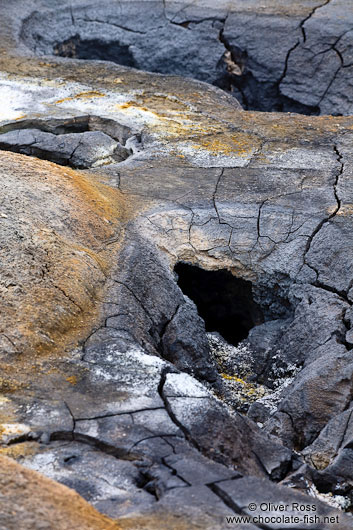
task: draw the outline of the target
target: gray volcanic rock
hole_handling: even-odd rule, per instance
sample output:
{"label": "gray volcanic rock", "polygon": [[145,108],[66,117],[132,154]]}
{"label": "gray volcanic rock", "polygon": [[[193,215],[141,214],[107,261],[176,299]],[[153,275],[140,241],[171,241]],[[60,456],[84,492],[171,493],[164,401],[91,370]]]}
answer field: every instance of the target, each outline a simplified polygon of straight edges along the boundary
{"label": "gray volcanic rock", "polygon": [[[290,452],[277,444],[275,439],[265,438],[256,435],[255,425],[239,414],[229,417],[226,410],[219,402],[214,401],[210,407],[211,396],[207,392],[194,389],[191,380],[182,375],[167,374],[163,395],[175,421],[186,429],[193,444],[204,452],[218,461],[235,467],[243,472],[261,476],[264,471],[273,478],[279,478],[283,473],[291,457]],[[246,465],[251,467],[244,468],[244,458],[247,453],[251,458]],[[257,459],[252,462],[251,454],[257,455]],[[213,432],[212,442],[209,436],[209,432]],[[205,424],[209,425],[207,431],[203,428]],[[239,440],[240,445],[235,444],[233,440]],[[274,450],[277,456],[273,459]]]}
{"label": "gray volcanic rock", "polygon": [[[1,46],[0,114],[1,270],[0,389],[2,453],[73,488],[105,514],[118,519],[122,528],[228,528],[227,515],[248,515],[250,502],[314,504],[321,521],[295,523],[301,528],[329,528],[330,518],[339,518],[340,528],[350,528],[350,517],[319,501],[322,494],[351,494],[351,465],[350,414],[352,398],[352,162],[353,117],[314,116],[244,112],[233,97],[204,82],[128,69],[134,66],[181,74],[220,84],[224,81],[246,100],[251,90],[260,108],[294,109],[314,113],[334,103],[334,113],[349,112],[348,98],[332,99],[327,83],[335,84],[344,69],[349,83],[349,31],[337,44],[346,62],[333,81],[325,72],[324,60],[311,92],[317,99],[306,99],[307,87],[294,95],[299,105],[283,98],[282,87],[297,86],[296,55],[308,40],[319,49],[334,26],[315,24],[321,15],[344,8],[334,0],[321,7],[311,0],[299,6],[289,2],[219,2],[197,1],[190,5],[174,2],[63,2],[59,9],[49,0],[22,3],[3,1],[0,11],[4,37]],[[222,332],[236,352],[233,359],[211,354],[209,335]],[[90,170],[84,171],[58,166],[58,162]],[[264,31],[271,20],[278,32]],[[251,518],[249,528],[264,524]],[[237,384],[238,400],[229,397]],[[308,74],[317,64],[307,61]],[[302,496],[295,488],[315,496]],[[268,522],[282,529],[284,523]]]}
{"label": "gray volcanic rock", "polygon": [[217,380],[217,372],[210,358],[209,347],[205,332],[205,326],[204,322],[198,314],[195,304],[186,297],[186,302],[179,307],[175,315],[167,326],[162,339],[164,347],[163,352],[163,357],[174,363],[176,367],[183,371],[194,374],[200,378],[211,382]]}
{"label": "gray volcanic rock", "polygon": [[55,135],[34,129],[23,129],[5,133],[0,136],[0,149],[13,151],[50,160],[61,165],[70,165],[73,167],[84,169],[89,167],[102,165],[113,160],[112,156],[119,145],[108,136],[101,132],[88,132],[73,134],[69,134]]}
{"label": "gray volcanic rock", "polygon": [[305,460],[313,466],[316,471],[315,476],[316,481],[321,483],[328,491],[332,490],[344,493],[352,488],[352,410],[350,407],[349,409],[336,416],[331,419],[313,443],[304,449]]}
{"label": "gray volcanic rock", "polygon": [[[277,434],[283,429],[282,437],[289,443],[302,448],[311,443],[328,421],[338,413],[346,409],[351,400],[352,390],[352,375],[353,365],[350,353],[345,350],[344,346],[338,344],[333,340],[320,348],[321,355],[301,371],[292,385],[288,388],[285,396],[279,407],[279,412],[270,419],[268,429]],[[289,429],[287,420],[283,421],[283,413],[291,419]],[[278,420],[280,425],[276,425]]]}
{"label": "gray volcanic rock", "polygon": [[277,529],[293,528],[298,525],[303,529],[317,530],[326,528],[331,524],[338,524],[340,529],[350,528],[352,522],[341,515],[332,516],[330,508],[322,504],[316,506],[310,503],[310,498],[292,490],[289,496],[289,489],[281,488],[276,485],[254,477],[245,477],[231,481],[223,481],[216,485],[216,489],[226,498],[232,499],[232,503],[239,513],[245,513],[248,517],[249,522],[262,525],[266,523],[266,528]]}
{"label": "gray volcanic rock", "polygon": [[[349,17],[340,16],[346,4],[341,0],[327,1],[314,11],[311,17],[306,20],[302,26],[303,35],[298,45],[292,52],[288,59],[288,65],[286,74],[281,84],[282,90],[284,94],[299,101],[304,101],[310,105],[319,105],[322,113],[352,113],[351,103],[346,95],[352,91],[352,23]],[[339,105],[340,111],[334,111],[335,105]],[[323,38],[322,30],[325,26],[325,38]],[[311,89],[315,86],[315,95]]]}
{"label": "gray volcanic rock", "polygon": [[[216,2],[201,0],[187,4],[175,0],[157,1],[122,1],[117,7],[108,0],[96,4],[89,1],[62,2],[58,11],[49,1],[41,0],[40,4],[27,2],[22,25],[17,22],[23,43],[38,55],[55,55],[86,60],[109,60],[125,66],[166,74],[183,75],[211,83],[233,93],[247,109],[274,111],[279,110],[315,114],[321,113],[348,114],[352,112],[352,53],[353,46],[352,17],[344,2],[339,0],[319,1],[312,0],[299,4],[286,0],[275,2],[268,0],[262,3],[238,1],[230,3],[223,0]],[[16,7],[12,1],[6,11],[17,14]]]}

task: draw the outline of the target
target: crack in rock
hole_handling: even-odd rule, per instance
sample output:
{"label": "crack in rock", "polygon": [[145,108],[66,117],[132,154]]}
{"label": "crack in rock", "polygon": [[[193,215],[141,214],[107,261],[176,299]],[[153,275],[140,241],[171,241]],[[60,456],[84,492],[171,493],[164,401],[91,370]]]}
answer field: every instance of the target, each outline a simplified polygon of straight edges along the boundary
{"label": "crack in rock", "polygon": [[[275,30],[266,33],[267,15],[253,10],[236,10],[230,6],[227,10],[220,8],[218,13],[214,8],[195,5],[187,5],[167,16],[167,7],[163,4],[155,7],[155,11],[143,16],[138,6],[125,1],[120,3],[118,12],[104,2],[99,10],[90,7],[82,8],[72,5],[59,11],[53,24],[54,12],[32,13],[23,24],[21,36],[26,45],[40,55],[54,55],[85,60],[106,60],[130,67],[161,73],[183,75],[205,81],[220,87],[237,97],[246,109],[273,111],[296,112],[313,115],[321,113],[323,103],[325,112],[331,104],[327,96],[339,72],[316,78],[315,67],[305,64],[308,79],[315,77],[315,83],[311,85],[312,95],[297,79],[301,61],[299,54],[306,48],[311,51],[331,37],[329,24],[327,34],[319,32],[313,22],[329,5],[329,1],[318,4],[308,12],[308,8],[300,10],[297,15],[285,16],[279,9],[273,13]],[[331,107],[332,113],[339,112],[336,98]],[[340,16],[340,6],[333,5],[331,9],[337,9],[336,21]],[[307,15],[300,20],[300,11]],[[55,29],[54,33],[48,31],[47,26]],[[343,33],[347,23],[342,21]],[[338,88],[342,93],[342,82]],[[281,41],[281,50],[277,49]],[[245,27],[245,31],[238,29]]]}
{"label": "crack in rock", "polygon": [[49,120],[47,124],[45,120],[24,120],[3,126],[0,130],[0,150],[11,151],[51,161],[61,165],[68,165],[77,169],[83,169],[96,167],[109,164],[122,162],[131,156],[136,149],[132,147],[131,139],[137,136],[127,136],[127,128],[109,119],[104,119],[93,116],[85,116],[66,120]]}

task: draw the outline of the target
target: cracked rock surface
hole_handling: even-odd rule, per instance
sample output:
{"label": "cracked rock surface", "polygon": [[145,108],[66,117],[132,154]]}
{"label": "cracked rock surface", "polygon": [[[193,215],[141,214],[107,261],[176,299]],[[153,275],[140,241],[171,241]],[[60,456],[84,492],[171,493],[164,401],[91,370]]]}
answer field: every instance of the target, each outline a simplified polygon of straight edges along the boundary
{"label": "cracked rock surface", "polygon": [[61,530],[78,530],[82,528],[89,530],[119,530],[119,526],[96,511],[75,492],[17,464],[12,460],[0,455],[1,469],[1,494],[0,504],[1,508],[0,519],[1,527],[9,530],[35,528],[57,528]]}
{"label": "cracked rock surface", "polygon": [[[3,37],[1,44],[0,115],[0,218],[1,228],[0,429],[1,453],[22,463],[29,480],[37,480],[34,470],[74,490],[110,520],[106,527],[153,529],[228,529],[227,516],[249,515],[249,524],[237,528],[263,528],[248,503],[313,505],[321,520],[299,522],[298,529],[330,529],[329,518],[338,518],[340,529],[351,528],[352,481],[352,378],[353,118],[349,116],[307,116],[243,111],[235,98],[210,84],[175,76],[163,76],[126,67],[141,65],[154,71],[138,44],[147,39],[151,50],[158,40],[161,54],[150,53],[150,59],[164,64],[170,38],[176,40],[169,72],[190,75],[201,70],[191,61],[188,72],[177,70],[182,41],[195,61],[211,60],[201,79],[212,83],[213,48],[209,46],[206,58],[192,53],[185,31],[205,53],[199,39],[214,40],[214,48],[222,57],[225,42],[233,50],[255,47],[246,57],[266,99],[267,84],[279,79],[286,63],[283,87],[302,44],[317,34],[316,18],[343,6],[333,0],[321,7],[309,1],[299,8],[290,3],[264,2],[261,13],[249,1],[228,11],[225,3],[196,2],[189,7],[178,2],[102,2],[101,8],[80,0],[55,7],[52,1],[27,2],[19,12],[17,2],[4,2],[0,8]],[[269,16],[293,42],[272,59],[273,45],[261,43],[268,70],[256,60],[257,41],[245,29],[259,33]],[[241,326],[236,344],[225,343],[208,307],[221,301],[233,327]],[[330,113],[346,114],[350,108],[336,86],[337,101],[328,89],[320,104],[333,104]],[[104,44],[113,38],[123,66],[103,61]],[[17,510],[5,513],[4,528],[19,528]],[[289,96],[304,105],[320,105],[301,95]],[[195,285],[210,296],[194,299]],[[265,528],[294,528],[270,521]],[[228,66],[236,77],[239,73],[227,54]],[[199,272],[217,273],[217,282]],[[18,465],[3,459],[6,470]],[[37,518],[33,528],[45,528]],[[273,506],[266,514],[277,515]],[[56,494],[65,499],[64,488]]]}
{"label": "cracked rock surface", "polygon": [[[214,84],[235,95],[246,109],[272,111],[292,111],[307,114],[352,114],[353,52],[353,17],[344,0],[306,0],[300,3],[289,0],[257,2],[238,0],[232,2],[203,0],[184,2],[176,0],[142,1],[120,1],[118,7],[108,0],[96,4],[89,1],[62,2],[59,11],[43,0],[42,2],[26,2],[26,20],[19,28],[24,45],[37,55],[54,55],[85,60],[110,60],[119,64],[160,73],[187,76]],[[17,9],[12,1],[11,9]]]}

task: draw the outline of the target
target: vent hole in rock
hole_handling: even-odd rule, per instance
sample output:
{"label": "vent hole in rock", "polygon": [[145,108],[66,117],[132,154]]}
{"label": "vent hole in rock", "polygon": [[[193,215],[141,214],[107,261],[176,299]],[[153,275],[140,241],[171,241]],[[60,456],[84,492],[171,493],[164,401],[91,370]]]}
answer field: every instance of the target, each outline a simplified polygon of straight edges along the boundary
{"label": "vent hole in rock", "polygon": [[264,322],[264,317],[260,306],[254,301],[251,282],[235,277],[227,270],[209,271],[184,263],[178,263],[174,270],[178,278],[177,282],[183,293],[191,299],[196,304],[199,314],[205,322],[206,331],[220,333],[227,342],[236,346],[241,341],[246,338],[253,327]]}
{"label": "vent hole in rock", "polygon": [[83,40],[77,35],[76,35],[54,46],[54,54],[62,57],[79,59],[84,60],[101,60],[114,62],[121,65],[132,67],[136,66],[133,56],[128,45],[123,45],[118,42],[107,42],[97,39],[91,39]]}

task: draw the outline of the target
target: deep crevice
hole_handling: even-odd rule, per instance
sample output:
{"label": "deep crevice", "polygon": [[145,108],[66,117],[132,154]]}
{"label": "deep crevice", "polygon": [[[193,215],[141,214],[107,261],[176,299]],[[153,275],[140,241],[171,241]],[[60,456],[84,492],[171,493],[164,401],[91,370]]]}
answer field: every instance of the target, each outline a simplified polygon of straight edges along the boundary
{"label": "deep crevice", "polygon": [[6,124],[0,128],[0,150],[14,152],[50,161],[61,165],[68,166],[78,169],[85,169],[102,165],[122,162],[132,155],[140,147],[140,136],[134,133],[127,127],[111,119],[88,115],[73,118],[61,119],[26,119]]}
{"label": "deep crevice", "polygon": [[184,482],[186,487],[190,487],[193,485],[185,479],[180,475],[178,474],[177,470],[167,463],[165,457],[162,457],[162,461],[163,465],[169,469],[172,475],[177,477],[178,478],[183,482]]}
{"label": "deep crevice", "polygon": [[302,20],[299,26],[302,32],[303,37],[303,41],[305,44],[306,40],[306,34],[304,26],[307,21],[311,18],[312,18],[316,11],[321,8],[327,5],[332,0],[326,0],[323,3],[318,5],[312,9],[312,10],[306,18]]}
{"label": "deep crevice", "polygon": [[197,451],[201,452],[201,449],[197,441],[193,439],[190,433],[184,425],[178,420],[173,411],[171,407],[167,398],[164,393],[164,387],[167,377],[168,373],[174,373],[173,370],[167,367],[162,370],[161,375],[160,381],[158,387],[158,392],[163,402],[165,408],[171,420],[182,432],[185,437],[189,442]]}
{"label": "deep crevice", "polygon": [[135,482],[135,484],[138,488],[143,490],[155,497],[157,502],[162,496],[159,490],[157,481],[153,474],[148,470],[139,470],[139,474]]}
{"label": "deep crevice", "polygon": [[210,332],[219,332],[227,342],[236,345],[248,336],[250,329],[264,321],[264,317],[260,306],[254,301],[251,282],[235,277],[228,270],[207,271],[195,266],[180,262],[175,267],[175,271],[178,277],[178,284],[184,294],[194,301],[202,318],[205,322],[206,330]]}
{"label": "deep crevice", "polygon": [[137,66],[129,46],[122,44],[118,41],[107,42],[99,39],[81,39],[79,35],[77,34],[62,42],[55,44],[53,48],[54,54],[62,57],[79,59],[84,60],[101,60],[110,61],[124,66],[135,67]]}
{"label": "deep crevice", "polygon": [[294,100],[284,95],[280,91],[280,84],[285,76],[288,66],[289,54],[299,45],[299,40],[288,52],[286,58],[283,72],[280,78],[271,82],[258,81],[247,65],[248,60],[248,56],[247,52],[231,44],[225,36],[222,28],[219,35],[219,39],[225,47],[226,51],[218,64],[218,69],[223,71],[221,75],[212,83],[224,90],[232,93],[239,101],[245,110],[251,110],[271,112],[291,112],[309,115],[319,115],[321,109],[317,106],[309,106]]}
{"label": "deep crevice", "polygon": [[[247,518],[250,524],[251,516],[247,516],[245,512],[240,508],[228,494],[217,485],[217,483],[213,483],[207,485],[210,490],[222,500],[222,502],[236,514],[245,516],[244,519]],[[252,525],[258,528],[265,529],[269,529],[269,527],[258,523],[255,525],[251,522]]]}

